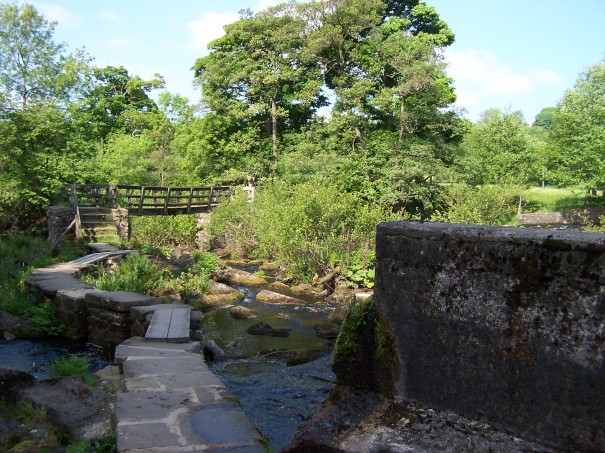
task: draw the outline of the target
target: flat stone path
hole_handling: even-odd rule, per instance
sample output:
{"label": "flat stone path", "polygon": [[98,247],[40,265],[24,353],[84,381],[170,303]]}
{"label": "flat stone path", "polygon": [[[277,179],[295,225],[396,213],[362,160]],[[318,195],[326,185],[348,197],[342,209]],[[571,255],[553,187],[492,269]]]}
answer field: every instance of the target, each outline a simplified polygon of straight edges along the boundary
{"label": "flat stone path", "polygon": [[121,365],[123,377],[123,392],[116,396],[117,451],[133,453],[146,452],[169,453],[213,451],[220,452],[254,453],[266,451],[261,434],[254,428],[241,409],[237,399],[229,393],[224,385],[208,368],[199,352],[199,342],[191,342],[182,344],[166,343],[150,343],[141,338],[135,337],[118,346],[115,353],[115,361]]}

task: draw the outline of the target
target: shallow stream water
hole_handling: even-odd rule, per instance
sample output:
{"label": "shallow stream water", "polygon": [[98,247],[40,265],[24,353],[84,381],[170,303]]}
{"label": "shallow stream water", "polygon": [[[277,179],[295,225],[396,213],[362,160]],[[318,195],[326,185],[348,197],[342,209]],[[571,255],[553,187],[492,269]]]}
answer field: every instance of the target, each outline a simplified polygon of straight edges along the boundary
{"label": "shallow stream water", "polygon": [[[245,298],[236,304],[256,310],[257,319],[233,319],[226,308],[214,310],[205,314],[203,329],[205,340],[213,339],[226,353],[227,359],[211,366],[212,371],[221,378],[231,393],[239,398],[241,406],[253,424],[268,438],[271,450],[278,451],[288,445],[300,423],[309,418],[334,385],[335,377],[330,368],[331,353],[334,341],[318,337],[314,329],[315,325],[326,322],[330,309],[322,305],[312,304],[302,306],[286,305],[272,305],[256,301],[257,288],[234,286],[245,294]],[[37,380],[50,378],[49,364],[54,360],[72,354],[87,355],[91,362],[91,373],[108,365],[100,349],[91,344],[65,341],[38,341],[16,340],[12,341],[0,341],[0,367],[31,373]],[[259,322],[264,322],[275,328],[290,329],[288,337],[255,336],[247,333],[247,328]],[[310,362],[295,366],[286,366],[284,357],[295,351],[308,351],[317,359]]]}
{"label": "shallow stream water", "polygon": [[47,341],[38,341],[22,340],[6,341],[2,340],[0,343],[0,367],[13,370],[26,372],[32,375],[37,379],[47,379],[51,377],[48,365],[56,359],[66,357],[71,354],[84,355],[88,356],[90,361],[90,373],[94,372],[106,366],[108,362],[102,358],[102,350],[99,348],[89,343],[75,342],[70,342],[65,340]]}
{"label": "shallow stream water", "polygon": [[[330,366],[333,341],[317,337],[314,326],[326,322],[330,309],[317,303],[303,306],[285,305],[272,305],[256,301],[257,288],[235,286],[246,295],[238,304],[254,310],[258,318],[250,319],[233,319],[226,308],[205,313],[204,328],[205,339],[213,339],[226,353],[229,358],[210,367],[223,381],[231,393],[238,397],[242,408],[253,424],[266,436],[273,451],[279,451],[289,444],[298,426],[311,416],[333,386],[336,380]],[[275,328],[291,329],[288,337],[255,336],[247,333],[247,328],[259,322],[264,322]],[[318,358],[311,362],[295,366],[286,366],[283,356],[284,351],[307,351]]]}

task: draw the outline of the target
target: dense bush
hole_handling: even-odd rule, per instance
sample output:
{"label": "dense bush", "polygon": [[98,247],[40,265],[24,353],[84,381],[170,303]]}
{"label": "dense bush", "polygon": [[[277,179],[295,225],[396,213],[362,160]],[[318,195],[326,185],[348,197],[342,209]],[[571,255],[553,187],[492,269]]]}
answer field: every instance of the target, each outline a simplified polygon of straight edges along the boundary
{"label": "dense bush", "polygon": [[156,247],[175,246],[186,248],[194,248],[197,229],[195,215],[190,214],[188,215],[162,216],[131,216],[130,219],[132,231],[132,241],[136,243],[145,244],[150,244]]}
{"label": "dense bush", "polygon": [[98,265],[98,271],[96,276],[86,276],[85,280],[93,284],[99,289],[109,291],[123,290],[147,294],[154,294],[158,289],[164,285],[165,271],[148,257],[139,253],[131,253],[122,260],[119,266],[115,269],[107,269],[102,265]]}
{"label": "dense bush", "polygon": [[214,234],[221,235],[236,252],[245,256],[276,260],[288,264],[295,273],[308,280],[316,273],[321,275],[337,267],[345,272],[354,262],[366,270],[371,263],[370,255],[374,248],[375,227],[378,223],[391,217],[385,209],[365,205],[354,195],[340,191],[326,180],[317,178],[292,187],[283,181],[276,181],[258,191],[254,203],[248,203],[242,195],[218,207],[212,217],[211,230]]}

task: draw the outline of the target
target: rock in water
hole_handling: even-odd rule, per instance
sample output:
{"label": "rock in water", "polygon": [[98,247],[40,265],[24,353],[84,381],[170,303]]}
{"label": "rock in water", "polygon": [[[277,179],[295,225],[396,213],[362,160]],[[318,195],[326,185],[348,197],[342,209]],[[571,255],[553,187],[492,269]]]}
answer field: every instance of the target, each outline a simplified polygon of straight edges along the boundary
{"label": "rock in water", "polygon": [[282,305],[306,305],[306,301],[299,299],[275,292],[267,290],[262,290],[256,295],[256,300],[261,302]]}
{"label": "rock in water", "polygon": [[284,337],[288,337],[291,329],[280,328],[274,329],[270,325],[260,322],[248,328],[247,332],[252,335],[267,336]]}
{"label": "rock in water", "polygon": [[229,308],[229,312],[232,317],[236,319],[250,319],[258,317],[255,313],[255,311],[246,307],[240,306],[236,306]]}
{"label": "rock in water", "polygon": [[262,286],[267,284],[267,281],[263,278],[257,275],[241,270],[231,268],[215,270],[214,277],[217,281],[240,285],[251,286]]}

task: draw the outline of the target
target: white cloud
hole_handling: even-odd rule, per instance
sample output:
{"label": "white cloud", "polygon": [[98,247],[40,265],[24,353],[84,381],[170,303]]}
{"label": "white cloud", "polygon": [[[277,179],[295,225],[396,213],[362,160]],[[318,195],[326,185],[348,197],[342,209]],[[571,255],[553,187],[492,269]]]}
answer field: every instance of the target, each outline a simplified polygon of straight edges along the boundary
{"label": "white cloud", "polygon": [[489,50],[483,49],[468,49],[462,52],[446,51],[446,59],[448,63],[448,74],[455,79],[455,84],[469,88],[477,94],[499,95],[503,96],[518,95],[533,92],[542,85],[563,85],[564,79],[553,71],[536,68],[528,68],[521,70],[514,68],[509,64],[501,60]]}
{"label": "white cloud", "polygon": [[485,49],[470,49],[458,50],[448,49],[445,53],[445,58],[448,63],[447,73],[453,78],[457,96],[456,106],[467,110],[471,118],[478,118],[480,113],[488,108],[509,106],[515,109],[522,108],[526,114],[531,116],[537,105],[546,102],[546,106],[552,101],[540,101],[546,93],[564,85],[565,81],[563,77],[553,71],[529,66],[523,66],[518,62],[506,62],[489,50]]}
{"label": "white cloud", "polygon": [[207,47],[210,42],[224,35],[223,26],[236,21],[239,19],[239,15],[235,13],[222,13],[208,12],[203,14],[199,19],[188,22],[187,26],[192,35],[191,47],[196,50],[207,54]]}
{"label": "white cloud", "polygon": [[35,2],[34,5],[37,10],[44,16],[46,20],[51,21],[55,21],[62,25],[69,25],[77,22],[75,15],[71,11],[64,7],[60,5],[45,3],[41,3]]}
{"label": "white cloud", "polygon": [[102,9],[97,11],[97,17],[102,20],[104,21],[111,22],[118,22],[122,19],[121,18],[118,14],[111,10],[106,9]]}

